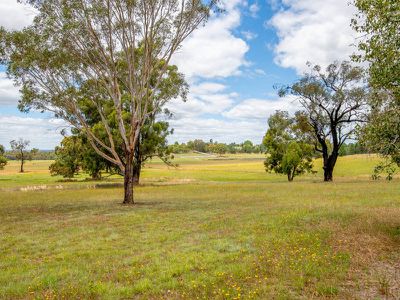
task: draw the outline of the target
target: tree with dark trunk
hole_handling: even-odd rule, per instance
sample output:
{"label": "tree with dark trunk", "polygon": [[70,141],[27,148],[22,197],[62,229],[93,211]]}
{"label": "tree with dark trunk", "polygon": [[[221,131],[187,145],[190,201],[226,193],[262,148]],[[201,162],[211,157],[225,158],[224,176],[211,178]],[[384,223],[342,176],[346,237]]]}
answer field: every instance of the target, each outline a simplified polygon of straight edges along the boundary
{"label": "tree with dark trunk", "polygon": [[[125,188],[124,204],[133,204],[133,166],[135,162],[134,150],[139,142],[141,129],[155,112],[159,112],[171,98],[170,93],[165,94],[162,87],[171,84],[167,79],[169,72],[177,70],[171,67],[171,59],[191,33],[208,19],[211,9],[216,7],[218,0],[136,0],[77,0],[73,1],[55,0],[27,0],[23,1],[32,4],[38,12],[33,25],[17,32],[2,33],[4,60],[8,67],[8,73],[21,88],[22,96],[20,107],[23,111],[30,107],[40,110],[54,112],[57,117],[62,118],[85,134],[96,153],[117,167],[124,176]],[[95,109],[91,112],[101,117],[101,126],[92,127],[83,113],[82,100],[82,88],[91,82],[92,88],[100,92],[87,99]],[[101,139],[105,135],[107,139]]]}
{"label": "tree with dark trunk", "polygon": [[24,165],[26,160],[32,160],[34,156],[38,151],[38,149],[32,148],[34,149],[28,151],[27,149],[30,143],[30,141],[21,139],[17,140],[12,140],[10,143],[12,151],[16,154],[15,155],[16,159],[20,160],[21,164],[20,165],[20,173],[24,173]]}
{"label": "tree with dark trunk", "polygon": [[315,150],[321,153],[323,159],[324,181],[333,181],[333,173],[339,154],[339,150],[346,140],[353,137],[358,124],[365,122],[368,111],[368,95],[369,91],[364,70],[345,61],[341,63],[337,62],[329,65],[323,73],[321,67],[317,65],[313,67],[311,71],[303,76],[300,80],[292,85],[281,88],[279,92],[280,96],[284,96],[290,94],[297,97],[307,117],[306,121],[310,127],[315,139]]}

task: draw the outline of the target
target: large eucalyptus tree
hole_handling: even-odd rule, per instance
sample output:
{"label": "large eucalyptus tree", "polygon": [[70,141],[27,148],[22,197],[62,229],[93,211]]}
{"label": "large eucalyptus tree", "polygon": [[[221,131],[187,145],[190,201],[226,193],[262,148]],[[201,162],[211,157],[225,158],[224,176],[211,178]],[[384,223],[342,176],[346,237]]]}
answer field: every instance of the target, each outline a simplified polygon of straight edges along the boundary
{"label": "large eucalyptus tree", "polygon": [[[20,107],[23,111],[32,108],[54,112],[56,116],[63,119],[86,134],[91,145],[100,156],[117,166],[124,175],[124,204],[133,204],[134,167],[135,151],[139,142],[141,129],[149,118],[159,111],[170,98],[170,93],[164,94],[165,86],[170,84],[170,61],[187,37],[208,19],[210,12],[216,5],[217,0],[31,0],[27,1],[39,11],[32,25],[20,31],[5,33],[3,42],[5,62],[8,66],[8,73],[21,88],[22,96]],[[81,106],[81,87],[91,81],[99,93],[89,99],[95,108],[95,113],[101,117],[101,128],[90,126]],[[100,138],[96,131],[106,132],[107,141]],[[110,124],[109,113],[115,114],[116,124]],[[117,149],[123,147],[123,156]]]}
{"label": "large eucalyptus tree", "polygon": [[348,62],[336,62],[331,64],[324,70],[318,65],[314,66],[309,73],[305,74],[302,78],[290,86],[284,87],[280,90],[280,95],[283,96],[289,93],[297,97],[307,117],[307,121],[311,127],[315,140],[315,150],[321,153],[323,158],[324,181],[333,181],[333,171],[336,164],[340,149],[347,139],[354,137],[357,124],[364,122],[369,108],[368,103],[368,97],[369,91],[364,70],[359,67],[353,66]]}

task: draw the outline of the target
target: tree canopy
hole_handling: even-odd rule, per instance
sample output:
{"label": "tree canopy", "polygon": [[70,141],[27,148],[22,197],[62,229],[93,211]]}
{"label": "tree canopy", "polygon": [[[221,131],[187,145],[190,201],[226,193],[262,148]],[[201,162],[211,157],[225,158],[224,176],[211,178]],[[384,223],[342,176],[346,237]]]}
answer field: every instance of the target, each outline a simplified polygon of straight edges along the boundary
{"label": "tree canopy", "polygon": [[362,68],[352,65],[346,61],[341,63],[337,62],[331,64],[323,71],[321,67],[317,65],[315,66],[299,80],[292,85],[287,87],[283,87],[280,91],[281,96],[288,94],[296,96],[304,110],[306,117],[306,121],[311,128],[315,139],[315,149],[322,154],[323,159],[324,181],[333,181],[333,172],[339,153],[340,148],[349,138],[354,137],[356,130],[356,125],[366,121],[366,117],[369,109],[368,102],[369,89],[365,77],[365,72]]}
{"label": "tree canopy", "polygon": [[[396,0],[379,1],[373,0],[355,0],[354,3],[358,9],[358,13],[352,21],[353,28],[361,34],[359,45],[360,54],[353,57],[357,61],[364,61],[368,62],[369,68],[369,77],[370,83],[374,91],[370,100],[372,110],[369,116],[367,125],[360,130],[362,143],[372,152],[378,153],[399,166],[400,166],[400,35],[399,31],[400,25],[400,2]],[[381,166],[377,169],[386,169]]]}
{"label": "tree canopy", "polygon": [[264,163],[267,172],[273,172],[280,174],[286,174],[288,178],[288,181],[293,181],[294,177],[307,172],[311,172],[313,166],[312,162],[314,151],[314,147],[306,133],[301,128],[301,113],[297,112],[295,117],[290,117],[288,112],[284,111],[278,111],[270,117],[268,121],[268,129],[263,140],[264,147],[265,145],[267,157]]}
{"label": "tree canopy", "polygon": [[[141,130],[148,120],[153,118],[171,98],[180,96],[185,98],[186,90],[180,87],[176,90],[171,82],[171,73],[177,74],[176,68],[170,65],[171,59],[183,42],[195,29],[206,21],[212,8],[216,6],[216,1],[188,0],[141,0],[137,1],[121,0],[117,1],[103,0],[88,1],[84,0],[67,1],[59,0],[31,0],[27,2],[34,6],[38,12],[33,25],[22,30],[5,34],[5,56],[9,74],[21,88],[22,98],[20,107],[23,111],[32,108],[54,112],[56,116],[65,120],[85,134],[96,153],[119,168],[125,179],[124,203],[133,204],[133,183],[135,159],[135,152],[139,143]],[[83,109],[82,101],[88,94],[92,95],[86,99],[94,109],[91,113],[99,115],[102,124],[92,127]],[[99,132],[105,133],[107,139],[103,140]],[[92,93],[87,93],[86,89],[93,89]],[[117,149],[123,148],[122,155]]]}

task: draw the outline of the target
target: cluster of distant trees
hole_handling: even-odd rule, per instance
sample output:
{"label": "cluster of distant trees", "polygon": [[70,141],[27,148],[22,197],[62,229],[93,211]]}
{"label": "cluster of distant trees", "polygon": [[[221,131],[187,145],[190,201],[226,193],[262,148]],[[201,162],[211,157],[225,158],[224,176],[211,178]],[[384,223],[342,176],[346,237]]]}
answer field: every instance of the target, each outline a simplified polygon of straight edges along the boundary
{"label": "cluster of distant trees", "polygon": [[359,142],[356,142],[352,143],[347,143],[349,144],[344,143],[341,147],[339,151],[339,156],[353,155],[360,154],[365,154],[369,153],[368,149],[361,143]]}
{"label": "cluster of distant trees", "polygon": [[[31,161],[32,160],[55,160],[56,156],[55,155],[55,151],[53,150],[37,150],[32,157]],[[11,160],[19,160],[17,157],[16,153],[12,151],[5,151],[4,156],[6,159]]]}
{"label": "cluster of distant trees", "polygon": [[[32,25],[20,31],[10,31],[0,28],[0,63],[7,65],[7,73],[21,88],[22,94],[19,109],[26,112],[31,109],[50,111],[70,124],[76,131],[73,139],[82,139],[85,151],[95,153],[118,173],[124,176],[124,204],[133,204],[135,176],[140,173],[141,166],[148,157],[159,155],[168,164],[171,150],[163,143],[169,131],[156,121],[161,114],[170,115],[166,108],[168,101],[175,98],[187,99],[188,85],[177,67],[171,64],[171,59],[192,32],[207,21],[211,11],[218,15],[218,0],[188,1],[185,6],[179,1],[114,1],[112,6],[108,2],[86,1],[84,5],[78,5],[73,1],[26,1],[35,7],[38,14]],[[263,142],[267,153],[266,170],[287,174],[290,181],[297,175],[311,170],[310,157],[320,155],[323,159],[324,181],[331,181],[338,156],[343,153],[346,141],[358,138],[368,150],[382,155],[388,161],[378,170],[385,170],[387,166],[400,165],[400,108],[399,59],[400,55],[398,25],[399,1],[353,0],[359,12],[352,22],[352,27],[363,37],[359,39],[360,55],[351,58],[357,62],[367,61],[368,71],[347,62],[331,64],[326,70],[316,65],[298,81],[279,90],[281,96],[292,95],[300,102],[302,109],[293,116],[283,112],[269,120],[270,126]],[[63,161],[68,147],[79,147],[80,142],[65,141],[56,152],[56,161]],[[211,143],[206,150],[215,153],[229,152],[227,144]],[[54,171],[63,169],[64,164],[54,166]],[[283,128],[282,123],[290,125]]]}
{"label": "cluster of distant trees", "polygon": [[247,140],[242,143],[221,143],[211,140],[208,143],[200,139],[196,139],[185,143],[180,143],[176,142],[169,146],[170,151],[175,154],[186,153],[194,151],[205,153],[211,153],[221,155],[228,153],[232,154],[241,153],[261,153],[265,152],[265,148],[262,144],[258,145],[252,143],[254,142]]}

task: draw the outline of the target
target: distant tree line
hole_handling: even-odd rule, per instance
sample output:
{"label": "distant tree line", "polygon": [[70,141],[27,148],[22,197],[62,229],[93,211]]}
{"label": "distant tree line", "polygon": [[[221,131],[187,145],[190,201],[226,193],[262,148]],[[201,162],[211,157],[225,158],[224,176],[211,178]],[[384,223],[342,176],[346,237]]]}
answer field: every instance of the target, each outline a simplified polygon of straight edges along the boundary
{"label": "distant tree line", "polygon": [[359,142],[356,142],[352,143],[344,143],[341,147],[339,151],[339,156],[353,155],[358,154],[365,154],[369,153],[368,149],[361,143]]}
{"label": "distant tree line", "polygon": [[208,142],[206,142],[201,139],[197,139],[184,143],[180,143],[176,142],[169,146],[170,152],[177,154],[186,153],[194,151],[204,153],[210,153],[220,155],[226,154],[247,153],[264,153],[265,149],[264,145],[260,144],[258,145],[249,140],[247,140],[241,143],[222,143],[211,140]]}
{"label": "distant tree line", "polygon": [[[32,156],[32,160],[53,160],[56,158],[54,150],[37,150],[37,151],[33,157]],[[4,156],[9,160],[18,160],[17,156],[16,156],[15,152],[11,151],[5,151]]]}

